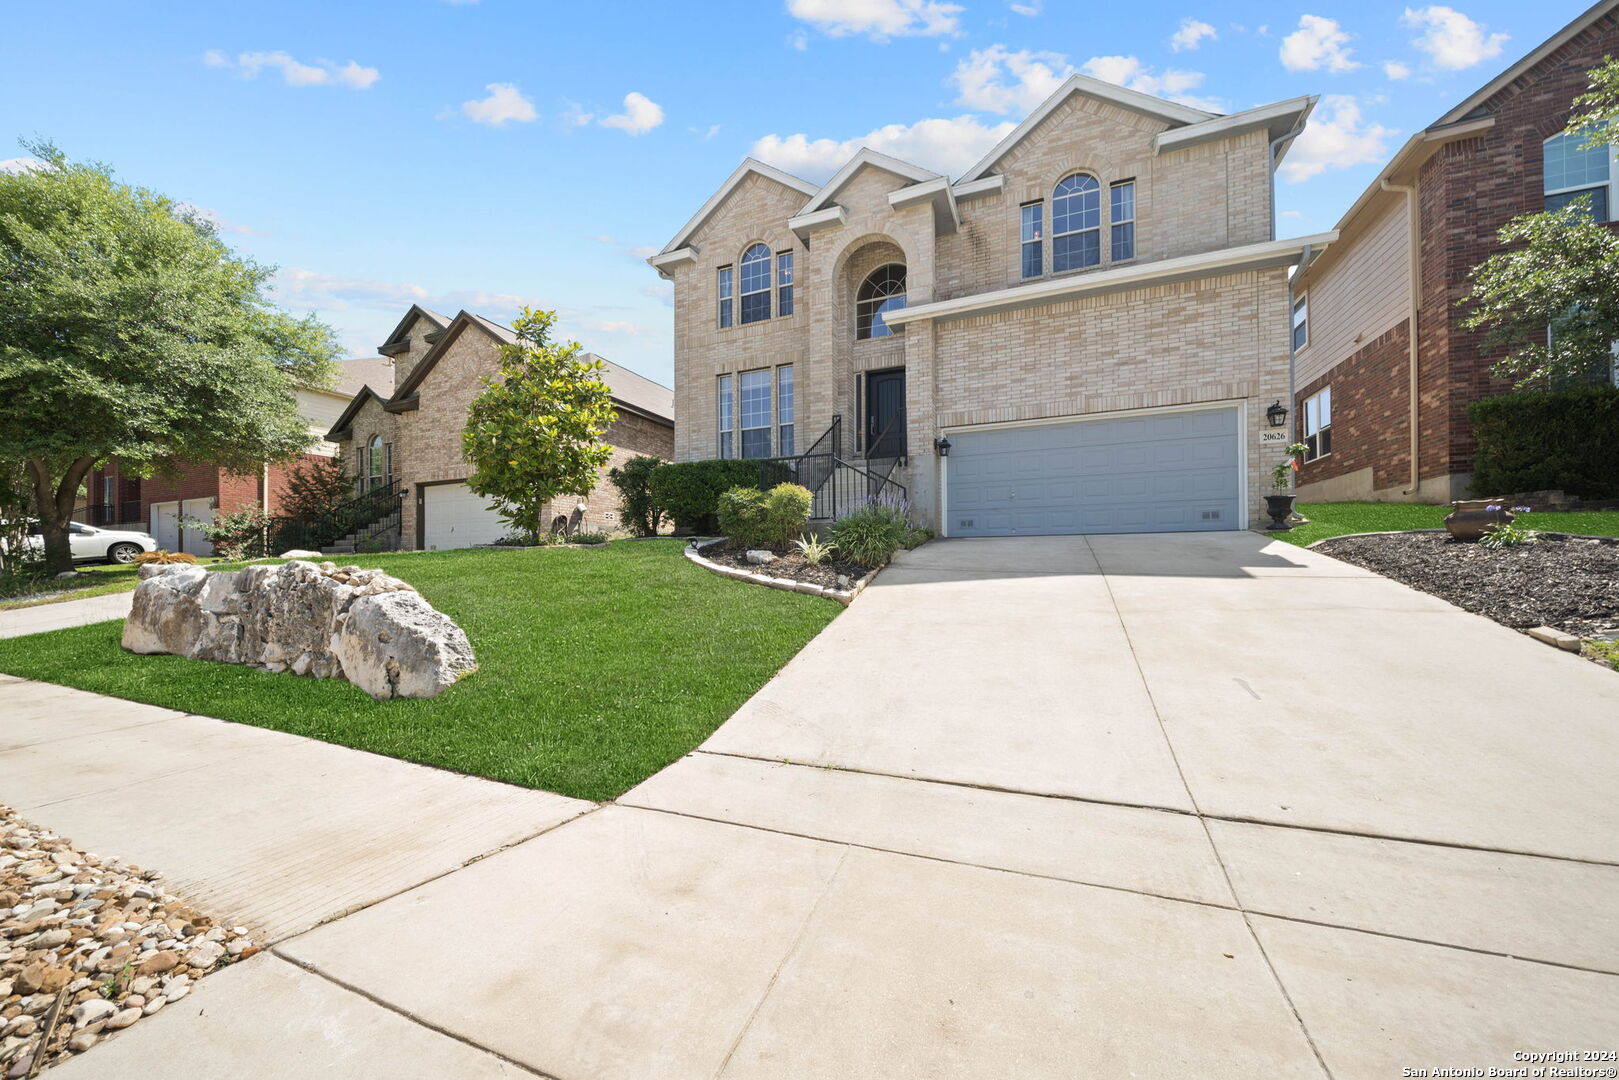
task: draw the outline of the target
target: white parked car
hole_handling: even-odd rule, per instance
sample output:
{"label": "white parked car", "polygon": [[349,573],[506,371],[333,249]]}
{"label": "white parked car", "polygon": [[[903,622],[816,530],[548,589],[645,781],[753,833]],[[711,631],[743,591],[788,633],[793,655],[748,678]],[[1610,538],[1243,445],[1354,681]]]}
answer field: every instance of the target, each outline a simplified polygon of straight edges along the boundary
{"label": "white parked car", "polygon": [[[69,522],[71,555],[75,562],[93,562],[130,563],[141,553],[156,550],[159,545],[152,536],[143,532],[103,529],[75,522]],[[43,550],[43,536],[37,522],[31,522],[26,543],[37,550]]]}

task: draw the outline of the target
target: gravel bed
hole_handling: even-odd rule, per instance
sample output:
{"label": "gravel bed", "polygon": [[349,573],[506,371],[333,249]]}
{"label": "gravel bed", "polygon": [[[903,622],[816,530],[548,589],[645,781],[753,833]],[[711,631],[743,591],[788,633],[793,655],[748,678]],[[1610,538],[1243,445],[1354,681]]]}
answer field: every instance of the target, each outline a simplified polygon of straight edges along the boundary
{"label": "gravel bed", "polygon": [[8,1079],[26,1076],[37,1054],[43,1068],[68,1055],[82,1053],[110,1035],[184,998],[201,976],[259,951],[245,927],[223,927],[154,884],[159,873],[78,850],[69,840],[16,817],[12,808],[0,805],[0,1067]]}
{"label": "gravel bed", "polygon": [[833,589],[846,589],[869,573],[871,569],[855,564],[831,560],[817,565],[808,563],[800,552],[795,549],[788,551],[771,551],[776,557],[773,561],[763,564],[751,564],[746,557],[747,547],[726,547],[723,543],[711,543],[698,549],[699,554],[713,562],[789,580],[806,582]]}
{"label": "gravel bed", "polygon": [[1400,533],[1389,535],[1334,538],[1321,543],[1314,549],[1375,572],[1518,630],[1546,625],[1583,638],[1619,630],[1619,540],[1582,538],[1546,533],[1540,543],[1499,550],[1452,539],[1445,533]]}

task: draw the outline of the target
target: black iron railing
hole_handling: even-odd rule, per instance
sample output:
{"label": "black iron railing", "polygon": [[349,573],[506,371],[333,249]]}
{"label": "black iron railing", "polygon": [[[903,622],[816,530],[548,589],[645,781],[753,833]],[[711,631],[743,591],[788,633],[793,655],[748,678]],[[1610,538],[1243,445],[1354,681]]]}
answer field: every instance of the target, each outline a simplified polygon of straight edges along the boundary
{"label": "black iron railing", "polygon": [[96,527],[107,527],[120,524],[144,524],[142,504],[140,499],[110,503],[97,503],[78,508],[71,515],[72,520]]}
{"label": "black iron railing", "polygon": [[263,545],[257,556],[272,556],[291,549],[318,550],[350,538],[358,551],[397,532],[400,526],[404,488],[400,481],[394,480],[366,492],[313,519],[289,517],[272,517],[265,531]]}
{"label": "black iron railing", "polygon": [[[805,454],[767,459],[760,462],[760,488],[767,489],[783,482],[797,483],[810,490],[814,497],[811,514],[812,519],[834,519],[874,498],[906,498],[906,489],[890,477],[900,458],[886,459],[878,463],[879,469],[868,468],[848,462],[841,457],[841,416],[834,416],[832,424]],[[902,421],[902,414],[889,422]]]}

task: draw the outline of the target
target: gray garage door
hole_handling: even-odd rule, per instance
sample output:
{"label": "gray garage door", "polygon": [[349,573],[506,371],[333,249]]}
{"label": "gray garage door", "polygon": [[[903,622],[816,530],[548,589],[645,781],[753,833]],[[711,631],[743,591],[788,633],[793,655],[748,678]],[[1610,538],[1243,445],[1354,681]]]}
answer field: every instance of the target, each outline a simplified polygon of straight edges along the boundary
{"label": "gray garage door", "polygon": [[1229,530],[1241,528],[1237,409],[1223,408],[954,433],[949,436],[947,530],[950,536],[986,536]]}

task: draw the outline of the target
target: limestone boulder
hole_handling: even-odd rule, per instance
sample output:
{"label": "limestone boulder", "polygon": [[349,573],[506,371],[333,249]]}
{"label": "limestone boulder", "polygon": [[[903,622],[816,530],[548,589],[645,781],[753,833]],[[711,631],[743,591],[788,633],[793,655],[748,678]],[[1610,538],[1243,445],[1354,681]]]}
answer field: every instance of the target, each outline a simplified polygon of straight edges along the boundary
{"label": "limestone boulder", "polygon": [[313,677],[346,678],[376,698],[432,697],[477,666],[469,642],[457,624],[435,609],[408,584],[379,570],[304,561],[208,574],[201,566],[172,565],[138,585],[123,636],[123,646],[134,653],[164,653]]}

